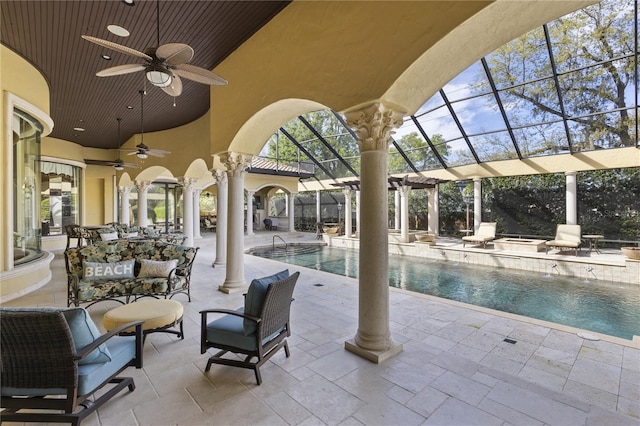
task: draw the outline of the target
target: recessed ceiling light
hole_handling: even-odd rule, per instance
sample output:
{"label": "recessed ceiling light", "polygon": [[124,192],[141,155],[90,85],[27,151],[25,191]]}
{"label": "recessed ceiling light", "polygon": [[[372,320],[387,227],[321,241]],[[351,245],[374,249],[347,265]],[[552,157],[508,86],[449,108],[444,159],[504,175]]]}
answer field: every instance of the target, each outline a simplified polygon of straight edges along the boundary
{"label": "recessed ceiling light", "polygon": [[80,132],[84,132],[85,130],[84,128],[80,127],[74,127],[73,130]]}
{"label": "recessed ceiling light", "polygon": [[134,4],[134,0],[123,0],[124,3],[130,6],[132,6]]}
{"label": "recessed ceiling light", "polygon": [[126,29],[122,27],[117,25],[112,24],[107,26],[108,31],[112,33],[113,34],[123,37],[128,37],[131,33]]}
{"label": "recessed ceiling light", "polygon": [[111,60],[111,56],[106,54],[102,54],[101,57],[105,60]]}
{"label": "recessed ceiling light", "polygon": [[130,105],[129,104],[126,108],[130,110],[134,109],[132,108],[134,107]]}

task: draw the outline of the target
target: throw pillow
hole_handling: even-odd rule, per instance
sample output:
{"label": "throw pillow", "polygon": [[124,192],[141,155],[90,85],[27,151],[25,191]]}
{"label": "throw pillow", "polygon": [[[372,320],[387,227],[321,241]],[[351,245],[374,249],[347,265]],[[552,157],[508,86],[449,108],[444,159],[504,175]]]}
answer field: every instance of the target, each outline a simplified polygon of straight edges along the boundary
{"label": "throw pillow", "polygon": [[109,241],[118,239],[118,233],[116,232],[112,232],[108,233],[101,233],[100,236],[102,241]]}
{"label": "throw pillow", "polygon": [[168,277],[171,271],[177,267],[178,261],[177,259],[173,259],[168,261],[155,261],[146,259],[142,259],[140,271],[137,278],[153,278]]}
{"label": "throw pillow", "polygon": [[[245,298],[244,313],[251,316],[258,317],[260,314],[260,310],[269,285],[273,283],[289,277],[289,270],[286,269],[282,271],[270,276],[252,280]],[[255,332],[257,328],[256,323],[250,320],[245,319],[243,325],[245,335],[249,335]]]}
{"label": "throw pillow", "polygon": [[[101,336],[100,332],[88,313],[84,308],[70,308],[62,311],[69,326],[77,352]],[[79,365],[99,363],[107,362],[112,360],[111,355],[106,344],[102,344],[87,356],[78,362]]]}
{"label": "throw pillow", "polygon": [[104,279],[134,278],[135,277],[134,273],[135,259],[130,259],[130,260],[111,263],[87,262],[86,260],[83,265],[83,278]]}
{"label": "throw pillow", "polygon": [[138,232],[129,232],[131,233],[124,234],[124,236],[125,238],[138,237]]}

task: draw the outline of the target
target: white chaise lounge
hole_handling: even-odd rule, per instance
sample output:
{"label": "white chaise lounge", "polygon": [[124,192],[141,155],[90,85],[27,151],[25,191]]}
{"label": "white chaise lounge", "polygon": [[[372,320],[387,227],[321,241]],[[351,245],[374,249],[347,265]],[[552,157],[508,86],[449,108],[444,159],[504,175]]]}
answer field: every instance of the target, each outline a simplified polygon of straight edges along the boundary
{"label": "white chaise lounge", "polygon": [[482,244],[485,249],[488,242],[495,239],[496,229],[496,222],[481,222],[476,233],[474,235],[462,237],[463,243],[463,248],[465,247],[465,243],[470,242],[468,243]]}
{"label": "white chaise lounge", "polygon": [[558,224],[554,240],[545,242],[546,250],[547,254],[550,247],[552,247],[560,250],[567,249],[574,249],[577,257],[580,248],[581,240],[581,226],[579,225]]}

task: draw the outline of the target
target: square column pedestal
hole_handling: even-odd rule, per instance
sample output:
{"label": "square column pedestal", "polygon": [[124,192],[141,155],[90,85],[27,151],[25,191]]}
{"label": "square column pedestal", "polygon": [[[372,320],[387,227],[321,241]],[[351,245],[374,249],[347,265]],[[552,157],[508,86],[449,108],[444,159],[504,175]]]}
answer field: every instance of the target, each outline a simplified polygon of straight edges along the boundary
{"label": "square column pedestal", "polygon": [[390,348],[386,350],[382,351],[378,351],[368,350],[360,347],[355,344],[354,339],[349,340],[345,341],[345,349],[353,353],[374,363],[379,364],[389,359],[403,351],[403,344],[397,344]]}

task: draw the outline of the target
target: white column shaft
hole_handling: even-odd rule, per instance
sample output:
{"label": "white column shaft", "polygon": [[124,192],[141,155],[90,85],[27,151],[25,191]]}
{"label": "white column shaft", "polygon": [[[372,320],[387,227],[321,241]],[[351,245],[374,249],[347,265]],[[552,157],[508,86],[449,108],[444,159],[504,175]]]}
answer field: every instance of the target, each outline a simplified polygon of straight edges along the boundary
{"label": "white column shaft", "polygon": [[570,224],[573,225],[577,224],[577,172],[573,171],[565,171],[566,181],[566,224]]}
{"label": "white column shaft", "polygon": [[295,207],[294,209],[295,201],[295,197],[296,193],[288,193],[287,196],[288,224],[288,228],[289,232],[295,232],[295,227],[294,223],[295,215]]}
{"label": "white column shaft", "polygon": [[321,191],[317,190],[316,193],[316,222],[318,223],[322,222],[321,215]]}
{"label": "white column shaft", "polygon": [[482,178],[473,178],[474,188],[474,232],[477,232],[481,222],[482,222]]}
{"label": "white column shaft", "polygon": [[200,215],[200,196],[203,190],[199,189],[195,189],[193,192],[193,229],[194,239],[201,238]]}
{"label": "white column shaft", "polygon": [[439,233],[439,214],[438,191],[438,187],[437,185],[432,189],[428,189],[428,232],[438,235]]}
{"label": "white column shaft", "polygon": [[138,194],[138,205],[137,212],[138,226],[144,228],[148,227],[147,218],[147,191],[149,186],[149,182],[144,181],[142,182],[137,182],[136,186]]}
{"label": "white column shaft", "polygon": [[185,238],[185,245],[192,247],[194,246],[193,242],[194,238],[193,233],[193,189],[192,184],[188,178],[182,179],[183,191],[183,234]]}
{"label": "white column shaft", "polygon": [[345,220],[345,236],[350,238],[352,235],[352,197],[353,191],[349,189],[350,190],[344,190],[345,204],[344,208]]}
{"label": "white column shaft", "polygon": [[227,248],[227,228],[228,206],[228,181],[226,176],[226,172],[216,171],[217,181],[216,214],[216,257],[212,266],[222,266],[226,264],[227,258],[226,252]]}
{"label": "white column shaft", "polygon": [[401,237],[403,242],[408,243],[409,241],[409,194],[411,190],[411,186],[403,186],[396,191],[400,193],[401,219]]}
{"label": "white column shaft", "polygon": [[246,217],[246,227],[247,225],[246,234],[249,235],[254,235],[253,226],[253,197],[255,193],[254,191],[246,191],[247,203],[246,201],[247,206]]}
{"label": "white column shaft", "polygon": [[400,195],[399,191],[396,190],[394,196],[394,229],[396,230],[400,230],[401,228],[401,202]]}
{"label": "white column shaft", "polygon": [[358,239],[360,235],[361,225],[361,205],[360,194],[360,190],[357,190],[356,193],[356,236]]}

